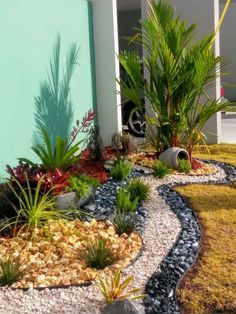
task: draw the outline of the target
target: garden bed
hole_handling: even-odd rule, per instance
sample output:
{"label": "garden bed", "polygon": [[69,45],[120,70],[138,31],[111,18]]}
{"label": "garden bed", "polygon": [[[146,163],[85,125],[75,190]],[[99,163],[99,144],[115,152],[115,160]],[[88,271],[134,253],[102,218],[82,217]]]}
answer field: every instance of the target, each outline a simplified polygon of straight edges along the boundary
{"label": "garden bed", "polygon": [[[150,171],[137,165],[132,172],[131,177],[140,176],[151,185],[152,191],[151,199],[137,208],[137,215],[142,218],[140,221],[142,226],[140,230],[143,243],[143,249],[137,260],[122,271],[124,275],[135,275],[134,286],[138,286],[144,289],[147,281],[151,277],[153,278],[149,282],[147,292],[149,296],[145,300],[146,308],[148,313],[160,313],[161,307],[166,302],[160,302],[159,297],[165,295],[156,279],[157,274],[163,274],[164,266],[178,245],[183,246],[181,242],[180,223],[176,217],[176,213],[172,213],[174,202],[176,205],[176,209],[180,210],[179,204],[176,200],[168,201],[169,197],[166,195],[167,189],[167,185],[174,185],[177,183],[192,183],[225,180],[225,172],[215,164],[217,171],[216,175],[200,176],[172,175],[167,176],[163,179],[159,180],[149,175]],[[94,284],[87,287],[69,287],[65,289],[45,289],[40,291],[30,288],[28,291],[14,290],[7,288],[1,288],[0,303],[0,309],[6,310],[10,313],[17,308],[19,313],[39,313],[44,309],[51,313],[56,313],[59,309],[64,308],[64,313],[76,311],[87,313],[99,313],[99,307],[105,305]],[[95,208],[92,203],[86,208],[95,214],[95,217],[106,220],[110,216],[115,204],[115,196],[118,190],[127,183],[124,181],[115,181],[111,179],[98,188],[95,194]],[[175,281],[170,286],[170,281],[165,278],[164,282],[168,285],[167,301],[171,310],[171,303],[176,301],[174,292],[176,283],[182,274],[179,270]],[[183,271],[190,266],[196,253],[195,249],[193,254]],[[178,313],[177,308],[176,308],[168,313]],[[178,216],[182,224],[181,215]],[[177,270],[179,265],[174,265]],[[195,228],[192,229],[195,235]],[[187,219],[184,215],[182,218]]]}

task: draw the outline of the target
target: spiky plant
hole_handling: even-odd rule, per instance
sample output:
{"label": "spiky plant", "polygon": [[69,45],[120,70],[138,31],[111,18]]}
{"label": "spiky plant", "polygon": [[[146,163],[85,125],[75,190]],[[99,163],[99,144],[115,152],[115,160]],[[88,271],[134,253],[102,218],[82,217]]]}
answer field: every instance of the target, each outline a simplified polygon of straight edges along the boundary
{"label": "spiky plant", "polygon": [[138,224],[137,218],[134,213],[121,213],[118,211],[116,211],[112,220],[113,225],[115,229],[116,233],[120,235],[124,233],[129,234],[134,231]]}
{"label": "spiky plant", "polygon": [[120,270],[117,270],[114,276],[111,276],[109,280],[100,276],[99,275],[99,280],[97,283],[98,290],[101,292],[107,304],[110,304],[116,300],[121,299],[129,298],[132,300],[141,299],[139,298],[143,298],[146,296],[144,294],[138,295],[135,296],[136,293],[141,291],[141,288],[136,288],[126,291],[127,287],[133,282],[134,278],[133,276],[128,276],[125,280],[121,281],[121,277]]}
{"label": "spiky plant", "polygon": [[117,195],[116,206],[118,212],[123,213],[130,213],[135,212],[136,209],[138,204],[138,197],[134,198],[136,199],[131,200],[131,196],[129,192],[128,192],[123,188],[121,188],[118,193]]}
{"label": "spiky plant", "polygon": [[159,178],[163,178],[171,172],[169,166],[164,163],[158,160],[156,160],[153,164],[152,169],[153,167],[153,174],[154,176]]}
{"label": "spiky plant", "polygon": [[20,258],[20,256],[19,256],[15,258],[11,257],[9,257],[2,259],[0,259],[0,286],[10,286],[14,283],[20,280],[27,274],[31,267],[32,266],[28,266],[24,267],[24,263],[23,262]]}
{"label": "spiky plant", "polygon": [[85,260],[88,266],[94,268],[99,269],[103,269],[108,266],[112,265],[118,258],[115,253],[112,249],[110,245],[103,239],[99,239],[97,242],[92,244],[88,246],[86,250],[82,255],[82,256]]}
{"label": "spiky plant", "polygon": [[145,201],[149,198],[150,194],[150,189],[149,185],[144,182],[143,181],[143,180],[137,178],[132,180],[128,183],[127,190],[130,194],[130,195],[131,200],[135,200],[133,199],[138,198],[139,201]]}
{"label": "spiky plant", "polygon": [[123,180],[128,176],[130,175],[132,168],[132,167],[129,162],[125,161],[120,158],[119,158],[115,161],[114,165],[111,170],[111,175],[113,179],[118,180]]}

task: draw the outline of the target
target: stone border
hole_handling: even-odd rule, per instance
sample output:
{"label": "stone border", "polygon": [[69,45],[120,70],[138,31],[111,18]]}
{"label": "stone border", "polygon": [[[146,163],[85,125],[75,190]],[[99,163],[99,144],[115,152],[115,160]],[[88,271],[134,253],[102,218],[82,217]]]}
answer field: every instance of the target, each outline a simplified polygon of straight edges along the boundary
{"label": "stone border", "polygon": [[196,183],[173,183],[171,188],[168,184],[158,187],[159,195],[164,199],[166,203],[179,219],[182,225],[182,229],[178,239],[166,258],[163,261],[160,267],[160,272],[153,274],[146,286],[146,292],[148,295],[144,302],[147,314],[156,314],[160,313],[165,314],[176,314],[180,313],[178,302],[176,295],[176,290],[184,276],[189,272],[194,265],[200,251],[201,243],[201,229],[194,211],[189,207],[181,196],[177,192],[172,189],[172,187],[192,184],[228,184],[236,179],[236,168],[228,164],[210,160],[204,161],[204,162],[214,164],[221,167],[225,171],[226,177],[217,181],[211,180],[201,183],[200,181]]}

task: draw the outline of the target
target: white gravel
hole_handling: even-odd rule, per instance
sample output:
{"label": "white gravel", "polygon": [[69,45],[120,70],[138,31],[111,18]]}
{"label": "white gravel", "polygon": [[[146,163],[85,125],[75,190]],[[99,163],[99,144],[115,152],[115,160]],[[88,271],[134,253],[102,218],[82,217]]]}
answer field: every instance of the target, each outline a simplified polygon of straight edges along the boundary
{"label": "white gravel", "polygon": [[[159,185],[166,184],[171,184],[174,182],[206,182],[210,180],[216,181],[226,176],[222,169],[218,168],[218,172],[214,175],[202,176],[170,175],[160,181],[151,176],[143,178],[145,181],[149,182],[152,190],[152,196],[149,202],[145,203],[145,207],[148,211],[149,217],[146,222],[146,226],[145,231],[142,237],[144,245],[142,253],[137,260],[123,271],[124,276],[133,274],[135,278],[133,286],[144,288],[148,280],[151,276],[158,268],[161,262],[174,244],[181,229],[180,222],[161,198],[156,190]],[[65,289],[45,289],[41,291],[30,289],[27,291],[17,290],[13,290],[9,288],[0,288],[0,314],[7,313],[5,314],[18,313],[25,314],[40,313],[44,314],[49,313],[65,314],[76,313],[95,314],[100,313],[99,308],[105,304],[94,284],[88,287],[72,287]]]}

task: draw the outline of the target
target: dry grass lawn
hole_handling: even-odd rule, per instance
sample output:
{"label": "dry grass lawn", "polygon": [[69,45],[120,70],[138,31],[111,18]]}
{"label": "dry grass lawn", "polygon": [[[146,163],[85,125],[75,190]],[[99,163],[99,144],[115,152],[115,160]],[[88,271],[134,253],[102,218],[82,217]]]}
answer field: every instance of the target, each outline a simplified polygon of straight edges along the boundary
{"label": "dry grass lawn", "polygon": [[221,144],[217,145],[208,145],[207,147],[203,145],[200,145],[194,149],[193,156],[197,158],[206,159],[210,159],[224,162],[229,163],[235,166],[236,166],[236,145],[228,144]]}
{"label": "dry grass lawn", "polygon": [[183,197],[187,198],[191,207],[195,209],[203,230],[203,234],[202,251],[193,269],[183,282],[181,287],[178,292],[179,298],[182,305],[183,313],[195,314],[232,313],[236,313],[236,186],[210,185],[190,185],[183,187],[178,187],[177,190]]}

